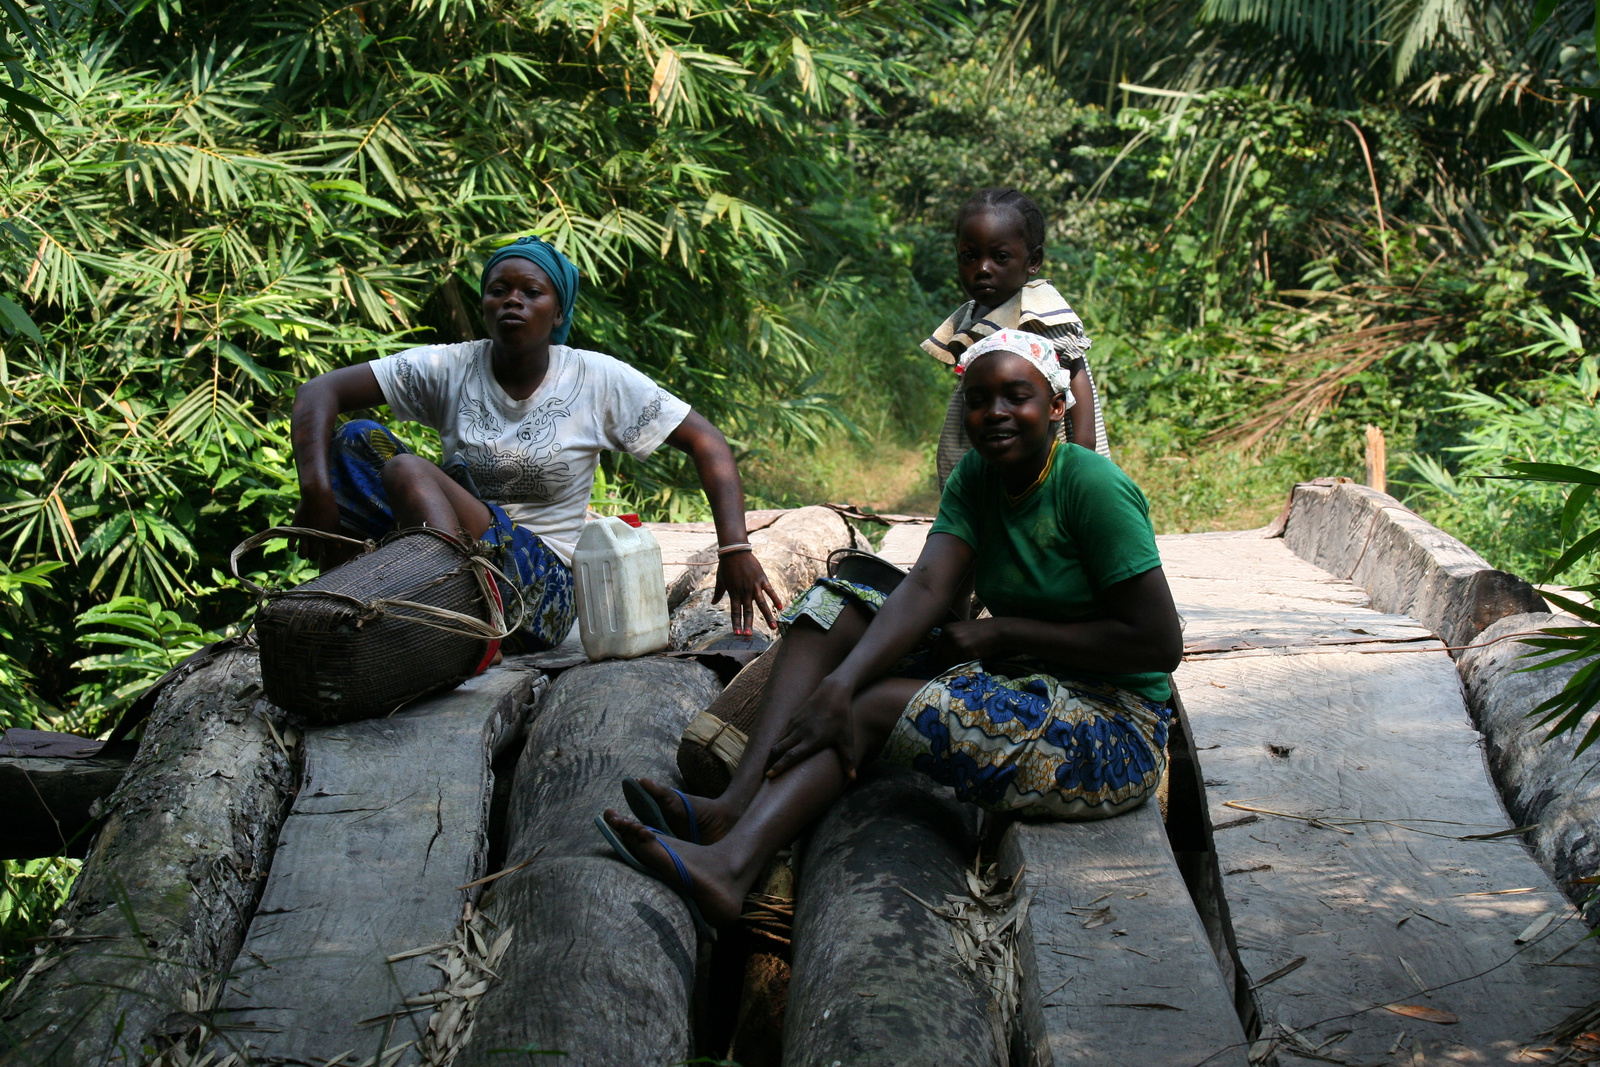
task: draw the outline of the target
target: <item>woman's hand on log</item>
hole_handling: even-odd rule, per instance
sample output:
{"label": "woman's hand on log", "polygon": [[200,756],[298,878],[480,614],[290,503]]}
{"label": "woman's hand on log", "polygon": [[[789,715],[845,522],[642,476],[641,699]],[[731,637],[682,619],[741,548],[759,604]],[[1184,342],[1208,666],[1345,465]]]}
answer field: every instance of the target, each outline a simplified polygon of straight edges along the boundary
{"label": "woman's hand on log", "polygon": [[829,676],[821,682],[808,700],[797,709],[789,721],[783,734],[769,751],[765,776],[775,778],[814,755],[831,748],[837,752],[843,772],[848,779],[854,779],[856,769],[854,720],[852,710],[854,688]]}
{"label": "woman's hand on log", "polygon": [[752,634],[755,621],[755,610],[759,609],[769,628],[776,631],[777,627],[776,613],[782,609],[782,604],[758,559],[753,552],[745,551],[723,556],[719,559],[717,577],[712,603],[718,603],[726,593],[729,597],[730,615],[735,635],[746,636]]}

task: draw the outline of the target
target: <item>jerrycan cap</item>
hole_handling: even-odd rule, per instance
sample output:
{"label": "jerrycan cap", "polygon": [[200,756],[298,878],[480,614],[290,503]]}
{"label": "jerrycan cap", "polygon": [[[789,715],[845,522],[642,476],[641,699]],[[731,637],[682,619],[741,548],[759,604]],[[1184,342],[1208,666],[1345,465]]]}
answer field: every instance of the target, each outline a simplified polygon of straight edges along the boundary
{"label": "jerrycan cap", "polygon": [[642,523],[638,514],[634,513],[615,516],[621,521],[634,528],[638,528],[642,527]]}

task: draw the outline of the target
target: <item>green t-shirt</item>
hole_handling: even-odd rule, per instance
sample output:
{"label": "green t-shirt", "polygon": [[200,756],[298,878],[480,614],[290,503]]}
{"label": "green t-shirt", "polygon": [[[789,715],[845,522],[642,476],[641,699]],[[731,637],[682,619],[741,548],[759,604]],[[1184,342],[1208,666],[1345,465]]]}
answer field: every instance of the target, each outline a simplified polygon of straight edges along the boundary
{"label": "green t-shirt", "polygon": [[[1059,445],[1045,482],[1015,506],[1008,504],[1001,480],[976,451],[970,451],[956,467],[944,489],[937,517],[929,533],[952,533],[976,551],[976,592],[992,615],[1064,622],[1103,617],[1102,590],[1161,565],[1146,499],[1136,484],[1111,460],[1074,444]],[[1171,694],[1166,673],[1105,674],[1074,672],[1111,683],[1155,701],[1165,701]]]}

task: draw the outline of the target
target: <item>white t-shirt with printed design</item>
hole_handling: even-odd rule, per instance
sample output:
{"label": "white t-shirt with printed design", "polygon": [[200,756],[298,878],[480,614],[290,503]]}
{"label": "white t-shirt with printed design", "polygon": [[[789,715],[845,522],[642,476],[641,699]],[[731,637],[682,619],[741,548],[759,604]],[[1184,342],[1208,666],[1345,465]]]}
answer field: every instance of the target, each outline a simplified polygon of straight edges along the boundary
{"label": "white t-shirt with printed design", "polygon": [[490,364],[491,340],[414,347],[370,363],[386,401],[397,418],[426,424],[440,433],[446,459],[459,452],[485,501],[501,505],[512,520],[537,535],[568,564],[581,533],[601,450],[625,451],[642,460],[652,454],[691,411],[689,406],[634,368],[608,355],[551,344],[549,368],[538,389],[525,400],[513,400],[494,378]]}

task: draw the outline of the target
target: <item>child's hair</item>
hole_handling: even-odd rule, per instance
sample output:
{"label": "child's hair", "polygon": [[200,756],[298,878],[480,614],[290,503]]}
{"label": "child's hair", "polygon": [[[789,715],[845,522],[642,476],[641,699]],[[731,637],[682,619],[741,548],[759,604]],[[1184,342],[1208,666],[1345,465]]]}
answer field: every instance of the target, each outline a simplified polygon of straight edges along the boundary
{"label": "child's hair", "polygon": [[966,221],[974,215],[999,210],[1009,210],[1015,213],[1022,225],[1024,237],[1030,253],[1042,250],[1045,238],[1045,222],[1043,212],[1034,200],[1016,189],[1008,187],[992,187],[979,190],[962,205],[955,220],[955,231],[958,237]]}

